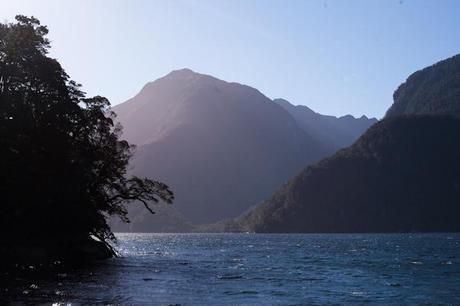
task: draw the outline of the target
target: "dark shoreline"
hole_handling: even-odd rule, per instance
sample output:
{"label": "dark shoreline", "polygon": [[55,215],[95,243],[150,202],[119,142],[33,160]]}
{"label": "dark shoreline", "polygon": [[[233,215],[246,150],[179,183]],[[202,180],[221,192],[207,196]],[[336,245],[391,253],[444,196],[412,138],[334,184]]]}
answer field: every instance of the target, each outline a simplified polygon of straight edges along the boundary
{"label": "dark shoreline", "polygon": [[57,242],[52,240],[48,241],[44,241],[28,244],[7,244],[0,248],[0,257],[3,263],[0,272],[16,270],[21,267],[41,267],[47,269],[52,269],[64,264],[69,266],[84,265],[96,261],[112,258],[117,256],[116,252],[111,247],[104,243],[90,238],[73,241]]}

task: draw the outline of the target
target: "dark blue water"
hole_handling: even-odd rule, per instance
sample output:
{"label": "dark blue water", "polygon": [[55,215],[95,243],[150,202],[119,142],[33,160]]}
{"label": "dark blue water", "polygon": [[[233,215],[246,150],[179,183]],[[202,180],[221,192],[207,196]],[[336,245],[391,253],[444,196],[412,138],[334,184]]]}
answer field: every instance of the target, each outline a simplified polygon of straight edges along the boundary
{"label": "dark blue water", "polygon": [[83,304],[94,303],[114,304],[203,305],[271,305],[334,304],[445,304],[460,305],[460,234],[373,234],[361,235],[335,234],[299,235],[225,234],[120,234],[118,247],[122,256],[91,268],[79,269],[70,273],[59,273],[53,278],[45,280],[27,280],[20,289],[21,293],[10,298],[14,301],[35,303],[54,302]]}

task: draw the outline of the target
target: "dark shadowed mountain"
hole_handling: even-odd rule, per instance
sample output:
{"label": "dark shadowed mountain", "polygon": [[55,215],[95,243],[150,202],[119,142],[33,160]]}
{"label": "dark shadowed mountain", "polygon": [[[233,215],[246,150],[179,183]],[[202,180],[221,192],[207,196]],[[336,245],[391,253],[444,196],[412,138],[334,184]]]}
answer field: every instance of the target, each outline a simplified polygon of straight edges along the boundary
{"label": "dark shadowed mountain", "polygon": [[[416,231],[460,231],[460,224],[456,217],[460,212],[460,165],[457,160],[460,155],[460,119],[457,115],[460,103],[458,96],[460,85],[459,79],[460,65],[453,66],[457,56],[412,75],[395,93],[395,103],[385,119],[374,125],[350,147],[343,150],[313,166],[309,166],[267,200],[238,219],[218,224],[211,228],[215,230],[271,232],[383,232]],[[423,115],[397,115],[396,109],[401,102],[411,106],[402,111]],[[419,98],[422,104],[405,102],[411,95]],[[442,90],[436,84],[448,84]],[[421,97],[414,92],[425,93]]]}
{"label": "dark shadowed mountain", "polygon": [[460,115],[460,54],[459,54],[416,72],[411,75],[394,93],[394,103],[387,112],[386,117],[392,117],[405,114],[449,114]]}
{"label": "dark shadowed mountain", "polygon": [[298,105],[296,106],[283,99],[275,99],[274,102],[281,106],[293,116],[299,126],[305,131],[313,135],[335,149],[339,149],[350,145],[355,141],[372,125],[377,122],[377,119],[364,116],[357,118],[350,115],[339,117],[324,115],[315,112],[306,106],[302,105]]}
{"label": "dark shadowed mountain", "polygon": [[241,218],[226,224],[225,230],[230,231],[282,232],[389,232],[436,231],[460,231],[460,225],[458,221],[460,192],[460,165],[457,160],[460,155],[460,120],[454,117],[432,116],[414,116],[386,119],[373,126],[352,146],[343,150],[313,166],[307,167],[304,171],[283,187],[270,198]]}
{"label": "dark shadowed mountain", "polygon": [[124,128],[124,138],[138,145],[133,164],[133,172],[138,175],[155,177],[171,186],[176,196],[175,204],[165,209],[168,217],[150,215],[146,212],[136,208],[131,211],[132,223],[129,228],[114,226],[116,230],[149,231],[171,231],[171,222],[177,222],[178,231],[188,230],[190,223],[206,223],[237,216],[272,193],[302,168],[334,152],[334,147],[322,139],[314,132],[300,127],[291,114],[255,89],[241,84],[226,82],[207,75],[199,74],[187,69],[172,72],[163,78],[147,84],[137,96],[113,108]]}

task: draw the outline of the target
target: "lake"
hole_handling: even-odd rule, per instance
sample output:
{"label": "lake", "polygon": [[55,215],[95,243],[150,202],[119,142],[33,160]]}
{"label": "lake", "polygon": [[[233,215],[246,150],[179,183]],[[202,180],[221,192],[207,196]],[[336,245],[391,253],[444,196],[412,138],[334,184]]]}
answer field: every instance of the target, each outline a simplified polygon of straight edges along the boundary
{"label": "lake", "polygon": [[34,279],[16,279],[3,286],[0,301],[30,303],[72,303],[187,305],[267,305],[344,304],[460,304],[460,234],[118,234],[118,246],[121,256],[91,267]]}

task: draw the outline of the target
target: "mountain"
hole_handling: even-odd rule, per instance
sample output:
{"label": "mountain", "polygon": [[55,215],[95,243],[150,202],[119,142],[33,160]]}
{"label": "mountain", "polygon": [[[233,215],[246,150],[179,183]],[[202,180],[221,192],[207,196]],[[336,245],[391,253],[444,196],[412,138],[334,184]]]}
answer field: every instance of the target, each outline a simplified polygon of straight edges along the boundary
{"label": "mountain", "polygon": [[460,196],[460,165],[457,160],[460,155],[460,119],[446,116],[411,116],[386,119],[373,126],[356,143],[313,166],[308,167],[266,201],[241,218],[226,224],[225,231],[286,232],[367,232],[460,231],[460,226],[457,216],[460,212],[458,200]]}
{"label": "mountain", "polygon": [[275,99],[274,102],[281,106],[293,116],[299,126],[305,131],[311,134],[336,150],[348,146],[358,139],[370,126],[377,122],[377,119],[364,116],[357,118],[350,115],[339,117],[324,115],[315,112],[306,106],[302,105],[298,105],[296,106],[283,99]]}
{"label": "mountain", "polygon": [[392,117],[405,114],[449,114],[460,115],[460,54],[459,54],[414,73],[394,92],[394,103],[387,112],[386,117]]}
{"label": "mountain", "polygon": [[155,214],[147,213],[142,204],[135,202],[128,208],[130,223],[124,223],[118,218],[111,218],[109,221],[112,229],[117,232],[191,232],[195,230],[195,225],[185,218],[183,214],[176,209],[175,205],[164,205],[160,204],[153,207]]}
{"label": "mountain", "polygon": [[[135,204],[130,210],[131,223],[126,226],[117,221],[112,223],[113,229],[121,231],[189,231],[193,224],[207,223],[238,216],[250,207],[266,198],[302,168],[335,152],[335,147],[323,138],[318,128],[310,131],[305,127],[299,127],[299,122],[287,111],[254,88],[236,83],[230,83],[185,69],[172,72],[164,77],[145,85],[135,97],[113,108],[124,128],[123,137],[138,146],[133,159],[132,170],[136,175],[152,177],[166,183],[175,191],[176,200],[172,206],[159,208],[159,214],[152,216]],[[335,130],[326,133],[331,139]],[[316,121],[320,115],[316,114]]]}
{"label": "mountain", "polygon": [[[213,222],[224,218],[237,216],[250,206],[266,197],[285,181],[306,165],[332,153],[332,150],[298,127],[293,117],[254,88],[235,83],[228,83],[209,76],[196,73],[187,69],[172,72],[164,77],[146,85],[139,94],[126,102],[113,108],[124,128],[123,138],[138,145],[133,162],[133,170],[137,175],[153,177],[169,184],[177,196],[173,207],[193,223]],[[155,216],[144,218],[133,216],[133,220],[155,222]],[[137,225],[144,230],[149,230],[149,224]]]}
{"label": "mountain", "polygon": [[[456,117],[460,104],[458,94],[460,87],[458,80],[460,66],[452,67],[455,57],[413,74],[395,93],[395,102],[385,119],[374,125],[351,146],[316,164],[305,169],[266,200],[239,218],[217,224],[205,230],[273,232],[371,232],[460,231],[460,224],[456,217],[460,212],[460,165],[457,160],[460,155],[460,118]],[[416,92],[424,93],[415,104],[408,103],[409,107],[399,115],[395,110],[405,101],[415,101]],[[450,84],[442,90],[436,84]],[[426,88],[419,83],[425,79]],[[413,115],[404,115],[407,111]]]}

